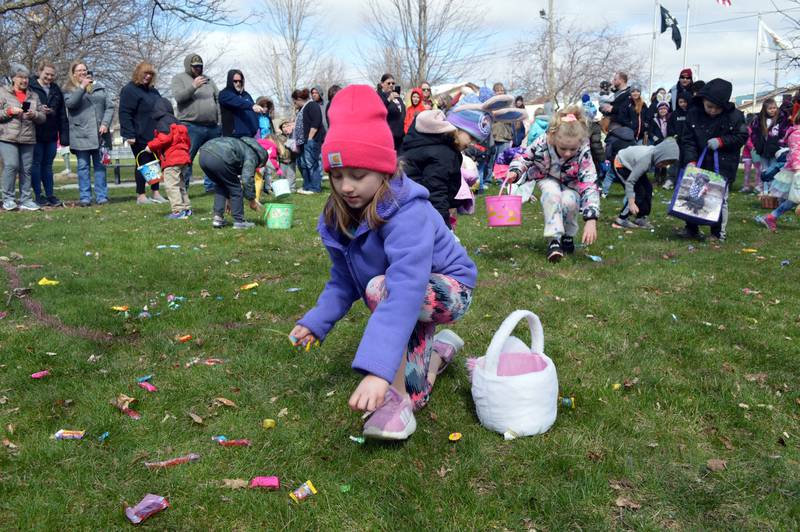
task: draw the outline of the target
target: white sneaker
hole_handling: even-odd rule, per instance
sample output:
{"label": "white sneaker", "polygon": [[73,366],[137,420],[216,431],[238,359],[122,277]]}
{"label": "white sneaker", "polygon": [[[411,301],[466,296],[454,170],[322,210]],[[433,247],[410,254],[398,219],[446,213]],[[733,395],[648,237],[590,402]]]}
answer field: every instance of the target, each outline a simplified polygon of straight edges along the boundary
{"label": "white sneaker", "polygon": [[4,200],[2,204],[2,207],[4,210],[11,211],[19,209],[17,203],[13,200]]}
{"label": "white sneaker", "polygon": [[38,204],[31,200],[29,200],[22,202],[19,206],[20,210],[31,211],[37,211],[41,209],[41,208]]}
{"label": "white sneaker", "polygon": [[315,193],[316,192],[306,190],[304,189],[300,189],[295,193],[303,195],[314,195]]}

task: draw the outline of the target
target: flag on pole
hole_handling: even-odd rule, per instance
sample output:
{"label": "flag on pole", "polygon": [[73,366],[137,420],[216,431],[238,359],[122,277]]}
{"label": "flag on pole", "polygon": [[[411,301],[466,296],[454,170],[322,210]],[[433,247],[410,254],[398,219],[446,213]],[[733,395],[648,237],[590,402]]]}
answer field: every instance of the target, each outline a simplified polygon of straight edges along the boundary
{"label": "flag on pole", "polygon": [[682,40],[680,31],[678,27],[677,20],[663,6],[659,6],[661,13],[661,33],[663,34],[668,28],[672,28],[672,39],[676,46],[676,49],[680,49]]}
{"label": "flag on pole", "polygon": [[780,36],[762,21],[761,24],[762,34],[764,42],[760,45],[774,52],[786,52],[791,58],[797,58],[797,55],[792,44]]}
{"label": "flag on pole", "polygon": [[729,7],[733,6],[731,0],[717,0],[717,3],[722,6]]}

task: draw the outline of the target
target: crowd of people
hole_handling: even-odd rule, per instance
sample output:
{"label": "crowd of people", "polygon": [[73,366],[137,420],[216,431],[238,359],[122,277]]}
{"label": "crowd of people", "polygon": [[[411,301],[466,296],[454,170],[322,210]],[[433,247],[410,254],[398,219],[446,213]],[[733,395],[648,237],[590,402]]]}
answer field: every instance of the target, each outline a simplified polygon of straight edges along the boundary
{"label": "crowd of people", "polygon": [[[302,88],[291,93],[295,115],[278,119],[271,98],[250,96],[242,70],[230,69],[222,90],[205,74],[202,57],[189,53],[182,71],[171,80],[171,92],[177,107],[156,90],[156,69],[148,62],[139,63],[118,96],[119,133],[135,157],[137,204],[170,202],[170,220],[193,216],[188,190],[196,157],[204,173],[204,189],[214,194],[212,227],[223,228],[229,211],[236,229],[250,229],[243,207],[261,210],[259,198],[279,176],[288,180],[290,191],[308,195],[322,193],[323,172],[329,176],[331,191],[319,219],[318,230],[332,262],[329,278],[314,308],[297,321],[289,339],[306,350],[322,341],[357,299],[363,299],[373,313],[352,364],[364,376],[349,399],[350,408],[371,413],[364,427],[364,436],[401,441],[416,431],[414,413],[428,403],[433,384],[465,343],[450,329],[434,334],[436,326],[457,321],[469,310],[478,269],[454,233],[459,214],[474,212],[474,196],[500,180],[541,203],[547,261],[556,262],[574,251],[582,217],[582,244],[591,245],[597,238],[601,204],[615,181],[624,185],[624,196],[612,227],[649,229],[653,190],[649,172],[667,189],[681,182],[683,169],[692,166],[720,174],[726,183],[718,219],[708,221],[712,238],[726,240],[728,193],[743,159],[745,175],[743,193],[756,192],[781,199],[778,209],[757,220],[774,232],[779,216],[800,204],[800,200],[800,97],[765,101],[759,114],[746,119],[731,101],[732,84],[724,79],[694,80],[691,69],[684,69],[672,89],[659,88],[646,102],[639,87],[620,71],[596,93],[558,110],[546,105],[528,116],[523,98],[509,95],[501,82],[490,88],[469,84],[435,96],[426,81],[403,94],[391,73],[384,74],[375,86],[360,85]],[[107,203],[106,169],[115,100],[82,61],[71,64],[63,91],[56,82],[54,65],[43,62],[34,78],[23,66],[13,66],[9,86],[0,88],[0,156],[4,162],[2,208],[29,210],[63,205],[54,194],[52,165],[58,142],[77,156],[80,206]],[[687,221],[682,237],[703,238],[699,225]],[[708,182],[693,181],[692,194],[701,197]],[[156,177],[144,170],[155,159],[161,164]],[[159,186],[164,185],[168,199],[161,197]],[[19,202],[14,194],[19,176]]]}

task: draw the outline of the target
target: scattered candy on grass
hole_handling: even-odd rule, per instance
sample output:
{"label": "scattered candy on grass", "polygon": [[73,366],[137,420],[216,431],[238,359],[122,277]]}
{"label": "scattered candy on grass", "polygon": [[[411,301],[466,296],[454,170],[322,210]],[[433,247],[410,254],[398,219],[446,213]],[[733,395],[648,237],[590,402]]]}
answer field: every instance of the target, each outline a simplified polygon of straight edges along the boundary
{"label": "scattered candy on grass", "polygon": [[103,443],[110,435],[111,434],[107,431],[98,436],[98,441],[101,443]]}
{"label": "scattered candy on grass", "polygon": [[602,262],[602,257],[595,255],[586,255],[588,258],[594,262]]}
{"label": "scattered candy on grass", "polygon": [[251,488],[259,488],[274,489],[276,490],[280,488],[280,482],[278,476],[258,476],[251,479],[249,486]]}
{"label": "scattered candy on grass", "polygon": [[149,392],[154,392],[159,391],[157,387],[150,383],[145,381],[146,382],[138,382],[138,386],[144,389]]}
{"label": "scattered candy on grass", "polygon": [[84,436],[86,431],[78,430],[71,430],[61,429],[55,433],[53,437],[57,440],[76,439],[81,440]]}
{"label": "scattered candy on grass", "polygon": [[455,432],[450,434],[448,438],[450,442],[454,442],[458,441],[462,438],[462,434],[458,432]]}
{"label": "scattered candy on grass", "polygon": [[340,486],[340,492],[343,493],[347,493],[351,491],[351,486],[346,484]]}
{"label": "scattered candy on grass", "polygon": [[272,429],[276,427],[276,420],[267,418],[262,421],[262,428],[267,429]]}
{"label": "scattered candy on grass", "polygon": [[147,375],[137,378],[137,382],[140,383],[147,382],[151,380],[153,376],[151,375]]}
{"label": "scattered candy on grass", "polygon": [[158,512],[162,511],[170,506],[166,498],[164,497],[152,494],[147,494],[135,507],[129,507],[126,503],[124,506],[125,515],[134,525],[139,524]]}
{"label": "scattered candy on grass", "polygon": [[182,456],[167,460],[155,462],[145,462],[144,465],[149,469],[159,469],[166,468],[199,460],[201,455],[194,453],[190,453],[190,454]]}
{"label": "scattered candy on grass", "polygon": [[187,334],[187,335],[178,336],[177,339],[180,343],[184,343],[188,342],[193,339],[192,335]]}
{"label": "scattered candy on grass", "polygon": [[253,282],[242,285],[239,290],[245,291],[253,289],[258,287],[260,283],[256,282]]}
{"label": "scattered candy on grass", "polygon": [[34,379],[41,379],[45,377],[50,375],[50,374],[49,370],[44,370],[42,371],[36,372],[32,374],[31,373],[31,378]]}
{"label": "scattered candy on grass", "polygon": [[123,306],[112,306],[111,309],[118,312],[126,312],[129,310],[129,306],[125,305],[121,305]]}
{"label": "scattered candy on grass", "polygon": [[560,397],[559,399],[561,406],[567,407],[568,408],[575,409],[575,398],[573,397]]}
{"label": "scattered candy on grass", "polygon": [[362,445],[365,443],[365,439],[366,438],[358,436],[360,437],[352,436],[352,435],[348,438],[352,441],[360,445]]}
{"label": "scattered candy on grass", "polygon": [[294,502],[298,503],[303,500],[317,493],[317,491],[310,480],[308,480],[299,487],[290,493],[290,497]]}
{"label": "scattered candy on grass", "polygon": [[49,279],[45,277],[43,277],[36,283],[40,286],[55,286],[60,284],[60,281],[54,280]]}
{"label": "scattered candy on grass", "polygon": [[622,385],[619,383],[615,383],[612,385],[612,389],[615,391],[621,389]]}

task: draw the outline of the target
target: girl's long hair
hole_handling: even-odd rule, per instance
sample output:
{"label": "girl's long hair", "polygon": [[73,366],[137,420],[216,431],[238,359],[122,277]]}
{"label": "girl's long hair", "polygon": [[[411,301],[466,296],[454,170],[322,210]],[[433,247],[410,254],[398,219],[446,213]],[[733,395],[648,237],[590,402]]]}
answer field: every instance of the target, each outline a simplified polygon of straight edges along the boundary
{"label": "girl's long hair", "polygon": [[355,211],[348,206],[333,186],[323,211],[324,222],[326,226],[337,229],[350,238],[354,237],[352,230],[365,221],[371,230],[375,230],[386,222],[378,213],[378,206],[381,202],[393,200],[390,185],[390,179],[402,176],[402,168],[400,162],[393,175],[386,174],[371,202],[359,211]]}
{"label": "girl's long hair", "polygon": [[132,75],[131,79],[135,85],[144,85],[144,77],[147,73],[151,73],[152,77],[148,86],[149,87],[155,86],[156,78],[156,71],[154,65],[148,62],[140,62],[135,68]]}
{"label": "girl's long hair", "polygon": [[[777,108],[777,101],[773,98],[768,98],[763,101],[761,109],[759,113],[759,123],[761,134],[765,136],[767,135],[768,131],[767,121],[769,117],[767,115],[767,108],[771,105],[775,105]],[[775,122],[780,117],[776,116],[774,120]]]}
{"label": "girl's long hair", "polygon": [[86,67],[86,63],[82,60],[76,60],[71,62],[67,76],[67,81],[64,88],[68,90],[72,90],[78,87],[80,83],[75,76],[74,72],[77,66],[82,64]]}

